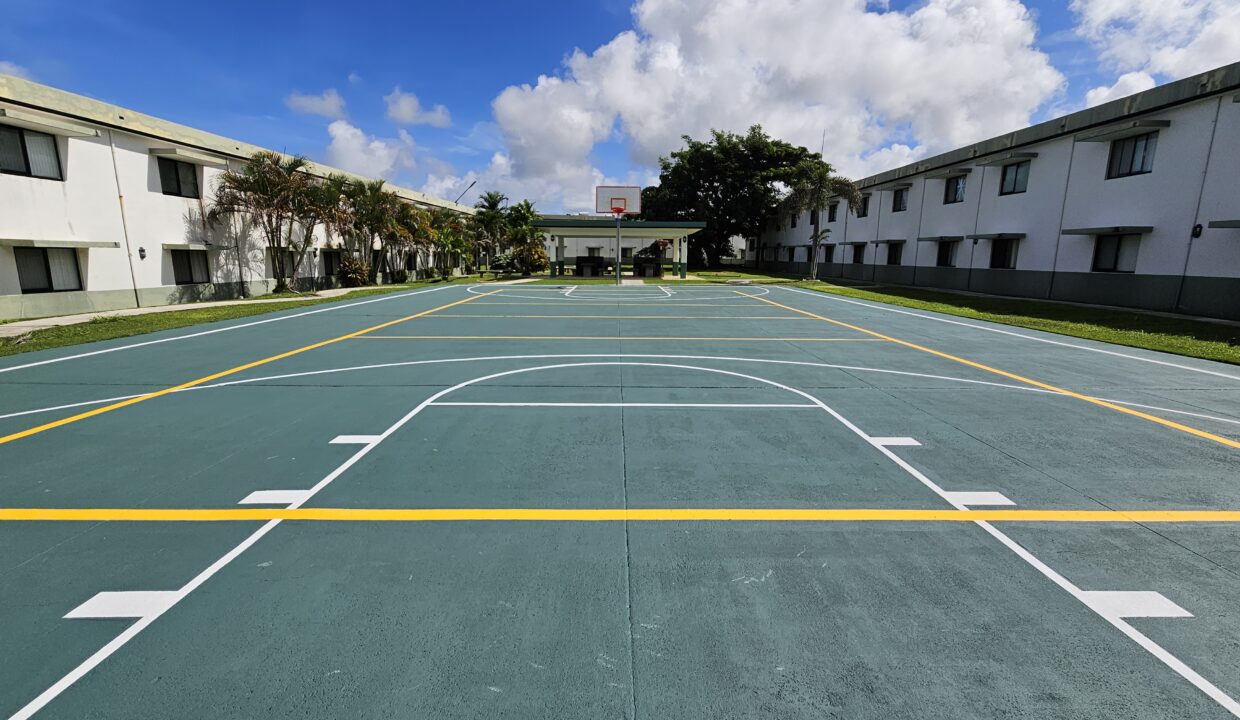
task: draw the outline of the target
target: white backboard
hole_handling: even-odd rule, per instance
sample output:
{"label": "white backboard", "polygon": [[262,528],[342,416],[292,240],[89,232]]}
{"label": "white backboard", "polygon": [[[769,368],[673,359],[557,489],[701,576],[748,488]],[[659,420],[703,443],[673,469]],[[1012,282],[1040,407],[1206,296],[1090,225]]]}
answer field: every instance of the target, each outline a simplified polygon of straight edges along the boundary
{"label": "white backboard", "polygon": [[596,212],[602,214],[613,214],[617,208],[623,208],[623,214],[641,214],[641,188],[637,186],[596,186]]}

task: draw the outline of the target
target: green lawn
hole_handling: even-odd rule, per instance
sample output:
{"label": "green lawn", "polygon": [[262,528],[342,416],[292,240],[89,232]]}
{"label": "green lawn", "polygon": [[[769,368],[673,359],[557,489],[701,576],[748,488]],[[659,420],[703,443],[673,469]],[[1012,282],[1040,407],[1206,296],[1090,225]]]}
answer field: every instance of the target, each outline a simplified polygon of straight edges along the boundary
{"label": "green lawn", "polygon": [[[100,317],[88,322],[38,330],[26,335],[10,338],[0,338],[0,356],[5,356],[78,344],[126,337],[204,323],[241,318],[303,307],[410,290],[435,285],[437,281],[422,281],[400,285],[388,285],[357,290],[344,296],[332,298],[311,298],[275,303],[248,303],[195,309],[191,304],[184,310],[129,316]],[[295,296],[291,294],[271,295],[248,298],[254,300]],[[476,282],[476,279],[454,279],[456,283]]]}
{"label": "green lawn", "polygon": [[1240,365],[1240,326],[1141,312],[1026,299],[973,295],[932,290],[860,283],[850,287],[848,280],[808,281],[792,276],[728,270],[724,271],[699,271],[694,274],[714,282],[725,282],[731,279],[747,279],[764,284],[778,284],[842,296],[1050,332],[1064,335]]}

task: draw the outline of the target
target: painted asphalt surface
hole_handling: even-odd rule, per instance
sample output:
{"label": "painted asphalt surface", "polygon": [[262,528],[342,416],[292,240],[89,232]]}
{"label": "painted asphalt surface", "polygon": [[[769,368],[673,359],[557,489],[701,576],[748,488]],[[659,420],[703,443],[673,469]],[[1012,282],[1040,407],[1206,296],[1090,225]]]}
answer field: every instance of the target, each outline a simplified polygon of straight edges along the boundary
{"label": "painted asphalt surface", "polygon": [[[0,717],[81,718],[247,717],[1220,718],[1240,714],[1240,524],[1215,522],[567,521],[332,522],[321,521],[133,522],[0,522]],[[806,509],[1239,510],[1240,368],[779,288],[450,287],[0,359],[0,508],[217,508],[220,514],[265,508]],[[50,428],[55,422],[383,324],[377,329]],[[254,492],[302,491],[273,505],[238,505]],[[1013,375],[1145,414],[1145,418],[1031,384]],[[1013,506],[978,506],[965,493],[998,493]]]}

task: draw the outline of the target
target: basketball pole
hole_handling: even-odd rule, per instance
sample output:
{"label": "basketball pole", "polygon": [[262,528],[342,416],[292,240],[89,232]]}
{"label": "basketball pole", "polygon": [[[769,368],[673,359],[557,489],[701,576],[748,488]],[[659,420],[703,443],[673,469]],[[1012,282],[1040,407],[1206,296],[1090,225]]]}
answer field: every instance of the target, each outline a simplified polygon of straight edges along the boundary
{"label": "basketball pole", "polygon": [[616,271],[615,275],[616,279],[616,285],[619,286],[622,284],[621,277],[621,268],[622,264],[621,251],[621,220],[623,216],[623,212],[616,212],[613,207],[616,223],[616,241],[615,245]]}

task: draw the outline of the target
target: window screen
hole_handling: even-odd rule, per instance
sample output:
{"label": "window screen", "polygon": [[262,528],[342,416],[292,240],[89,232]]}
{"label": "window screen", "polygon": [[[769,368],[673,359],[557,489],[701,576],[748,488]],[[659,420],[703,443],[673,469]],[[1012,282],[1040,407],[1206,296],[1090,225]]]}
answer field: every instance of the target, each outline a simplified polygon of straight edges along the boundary
{"label": "window screen", "polygon": [[1018,194],[1026,192],[1031,162],[1027,161],[1011,164],[1003,166],[1002,173],[1000,195]]}
{"label": "window screen", "polygon": [[198,171],[197,166],[192,164],[161,157],[157,159],[162,194],[191,198],[199,198]]}
{"label": "window screen", "polygon": [[1140,235],[1130,234],[1128,235],[1100,235],[1096,237],[1092,270],[1096,272],[1117,272],[1130,273],[1135,271],[1137,253],[1140,240]]}
{"label": "window screen", "polygon": [[908,188],[901,188],[893,191],[892,212],[904,212],[907,208]]}
{"label": "window screen", "polygon": [[207,251],[199,250],[171,250],[175,284],[180,285],[206,283],[210,282],[208,267]]}
{"label": "window screen", "polygon": [[1151,172],[1158,132],[1145,134],[1113,141],[1111,145],[1107,177],[1109,179],[1124,177]]}
{"label": "window screen", "polygon": [[991,250],[990,267],[996,269],[1011,269],[1015,267],[1017,241],[1014,239],[995,239],[991,241]]}
{"label": "window screen", "polygon": [[901,265],[903,244],[901,243],[887,243],[887,265]]}
{"label": "window screen", "polygon": [[14,127],[0,127],[0,172],[57,180],[62,179],[55,136]]}
{"label": "window screen", "polygon": [[944,204],[950,204],[962,202],[965,196],[966,180],[966,176],[960,175],[954,177],[946,178],[945,183]]}
{"label": "window screen", "polygon": [[939,241],[937,248],[936,266],[941,267],[956,267],[956,254],[958,245],[958,241]]}
{"label": "window screen", "polygon": [[81,289],[81,282],[77,260],[77,251],[70,248],[33,248],[20,247],[13,248],[22,292],[27,293],[74,291]]}

